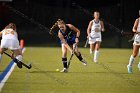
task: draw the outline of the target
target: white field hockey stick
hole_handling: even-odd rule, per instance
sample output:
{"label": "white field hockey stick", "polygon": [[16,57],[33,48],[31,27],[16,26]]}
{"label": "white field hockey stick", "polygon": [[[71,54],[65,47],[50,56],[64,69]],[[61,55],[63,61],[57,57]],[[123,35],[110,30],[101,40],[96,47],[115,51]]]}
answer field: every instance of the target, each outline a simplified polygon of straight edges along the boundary
{"label": "white field hockey stick", "polygon": [[[89,40],[89,39],[88,37],[84,46],[84,48],[86,48],[88,44]],[[89,37],[92,39],[99,38],[99,36],[97,37]]]}
{"label": "white field hockey stick", "polygon": [[88,37],[84,46],[84,48],[86,48],[88,44],[89,40]]}
{"label": "white field hockey stick", "polygon": [[[30,64],[28,65],[20,61],[23,66],[29,69],[31,69],[32,65]],[[5,52],[3,53],[8,56],[12,59],[14,59],[11,55]],[[18,58],[17,60],[19,61]],[[16,63],[16,62],[15,61],[15,63]]]}
{"label": "white field hockey stick", "polygon": [[73,47],[72,53],[68,62],[67,69],[69,68],[72,58],[74,54],[75,48],[76,50],[77,45],[75,43],[74,49]]}
{"label": "white field hockey stick", "polygon": [[[134,39],[136,34],[140,34],[140,32],[129,32],[129,34],[128,34],[128,32],[125,33],[124,34],[126,34],[126,35],[133,35],[133,37],[130,40],[127,41],[130,42],[134,41]],[[127,33],[127,34],[126,34]]]}

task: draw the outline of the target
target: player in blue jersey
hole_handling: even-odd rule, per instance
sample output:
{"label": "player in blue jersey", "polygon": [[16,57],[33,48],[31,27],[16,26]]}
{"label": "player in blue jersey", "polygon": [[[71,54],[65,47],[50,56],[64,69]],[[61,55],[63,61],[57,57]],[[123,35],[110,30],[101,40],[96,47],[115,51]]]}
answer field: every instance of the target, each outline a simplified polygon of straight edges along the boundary
{"label": "player in blue jersey", "polygon": [[85,60],[83,58],[81,54],[78,50],[78,46],[80,33],[79,29],[78,29],[74,26],[71,24],[66,24],[63,20],[59,19],[58,20],[55,25],[56,26],[54,26],[50,29],[54,29],[54,27],[58,27],[59,28],[58,35],[59,38],[61,42],[62,52],[62,60],[64,68],[63,69],[61,72],[65,72],[69,71],[67,69],[68,64],[67,66],[67,50],[68,50],[72,53],[74,46],[75,48],[74,52],[76,56],[79,60],[80,61],[84,64],[82,65],[86,65],[87,64]]}

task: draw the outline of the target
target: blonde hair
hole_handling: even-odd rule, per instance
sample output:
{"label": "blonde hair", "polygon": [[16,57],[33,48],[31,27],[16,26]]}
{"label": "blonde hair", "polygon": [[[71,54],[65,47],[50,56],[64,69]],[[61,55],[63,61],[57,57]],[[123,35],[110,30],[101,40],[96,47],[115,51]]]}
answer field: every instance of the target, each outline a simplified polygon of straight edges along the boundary
{"label": "blonde hair", "polygon": [[62,19],[58,19],[50,29],[50,32],[48,33],[52,34],[53,30],[59,27],[57,26],[61,24],[65,24],[65,23]]}

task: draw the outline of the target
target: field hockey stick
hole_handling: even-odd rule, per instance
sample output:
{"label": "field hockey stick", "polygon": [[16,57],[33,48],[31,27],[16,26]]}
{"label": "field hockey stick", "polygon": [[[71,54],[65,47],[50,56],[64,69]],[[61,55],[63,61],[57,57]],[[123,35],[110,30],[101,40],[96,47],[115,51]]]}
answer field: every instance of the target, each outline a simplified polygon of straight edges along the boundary
{"label": "field hockey stick", "polygon": [[88,37],[85,43],[84,48],[86,48],[88,44],[89,40]]}
{"label": "field hockey stick", "polygon": [[76,50],[77,45],[75,45],[72,51],[72,53],[68,62],[67,69],[69,68],[72,58],[74,54],[75,48]]}
{"label": "field hockey stick", "polygon": [[[89,39],[88,37],[85,43],[84,48],[86,48],[88,44],[89,40]],[[98,38],[100,37],[89,37],[92,39]]]}
{"label": "field hockey stick", "polygon": [[136,34],[140,34],[140,32],[123,32],[122,34],[126,36],[132,36],[133,34],[133,37],[129,40],[127,41],[130,42],[134,41],[134,38]]}
{"label": "field hockey stick", "polygon": [[[31,69],[32,65],[30,64],[28,65],[20,61],[17,59],[20,63],[21,62],[21,64],[25,67],[29,69]],[[8,56],[12,59],[14,59],[11,55],[5,52],[3,53]],[[15,61],[15,63],[16,63],[16,62]]]}

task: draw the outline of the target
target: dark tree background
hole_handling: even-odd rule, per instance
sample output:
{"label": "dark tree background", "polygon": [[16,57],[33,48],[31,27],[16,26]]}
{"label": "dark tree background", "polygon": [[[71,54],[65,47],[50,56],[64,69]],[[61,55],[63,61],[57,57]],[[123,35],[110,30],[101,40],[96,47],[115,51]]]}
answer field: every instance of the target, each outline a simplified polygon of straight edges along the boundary
{"label": "dark tree background", "polygon": [[133,44],[132,43],[128,43],[128,41],[131,37],[122,36],[119,32],[123,31],[128,32],[132,31],[132,27],[134,22],[137,17],[139,17],[138,12],[140,8],[140,4],[139,6],[140,1],[138,0],[14,0],[11,2],[0,2],[0,29],[2,30],[6,24],[10,22],[14,22],[17,26],[17,30],[19,34],[19,39],[24,39],[26,45],[30,45],[47,46],[59,45],[58,42],[58,38],[54,36],[49,35],[48,30],[49,32],[49,29],[55,22],[58,18],[62,18],[66,23],[70,23],[74,25],[78,28],[79,28],[81,32],[80,41],[80,46],[83,46],[86,40],[86,31],[89,21],[93,19],[92,14],[95,11],[99,11],[101,14],[101,20],[103,20],[105,25],[106,32],[102,33],[103,34],[103,38],[102,47],[120,47],[124,48],[129,47]]}

